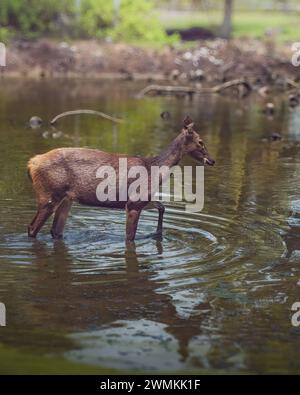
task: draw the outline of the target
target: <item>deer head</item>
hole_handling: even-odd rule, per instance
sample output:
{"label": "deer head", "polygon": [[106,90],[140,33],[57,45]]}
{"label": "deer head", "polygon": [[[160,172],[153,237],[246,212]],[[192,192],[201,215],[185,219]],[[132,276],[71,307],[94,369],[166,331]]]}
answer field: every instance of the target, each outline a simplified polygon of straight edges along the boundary
{"label": "deer head", "polygon": [[207,165],[212,166],[215,164],[215,160],[211,158],[205,145],[203,141],[198,133],[194,128],[194,123],[191,118],[187,116],[183,122],[183,127],[182,132],[185,137],[185,147],[184,152],[199,162]]}

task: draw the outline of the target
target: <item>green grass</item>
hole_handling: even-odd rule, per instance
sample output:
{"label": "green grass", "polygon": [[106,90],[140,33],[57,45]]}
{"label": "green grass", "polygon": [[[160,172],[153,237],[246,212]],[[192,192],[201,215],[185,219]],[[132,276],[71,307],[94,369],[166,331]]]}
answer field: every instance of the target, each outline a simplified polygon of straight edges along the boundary
{"label": "green grass", "polygon": [[[285,13],[273,11],[237,11],[234,12],[233,25],[234,25],[233,36],[237,38],[241,37],[264,38],[267,30],[273,30],[275,34],[274,36],[279,42],[292,41],[300,41],[300,13]],[[161,22],[165,28],[186,28],[194,26],[199,26],[209,28],[216,32],[222,21],[222,13],[218,11],[212,11],[210,12],[194,12],[174,13],[162,12],[161,17]]]}
{"label": "green grass", "polygon": [[31,354],[26,351],[20,351],[6,346],[0,345],[0,375],[7,374],[55,374],[53,375],[62,374],[70,374],[74,375],[83,374],[107,375],[112,374],[125,374],[127,373],[111,369],[79,364],[68,361],[62,358],[55,358],[42,356]]}

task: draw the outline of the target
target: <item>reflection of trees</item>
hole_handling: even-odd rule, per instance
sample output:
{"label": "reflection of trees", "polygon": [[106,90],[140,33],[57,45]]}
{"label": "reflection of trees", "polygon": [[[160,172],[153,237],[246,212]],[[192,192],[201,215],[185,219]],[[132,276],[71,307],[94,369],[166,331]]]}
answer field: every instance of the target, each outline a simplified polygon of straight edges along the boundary
{"label": "reflection of trees", "polygon": [[[260,212],[263,206],[267,211],[269,207],[282,206],[284,201],[287,209],[290,201],[289,195],[290,191],[286,186],[286,175],[281,165],[282,157],[295,155],[292,144],[290,148],[286,148],[287,142],[272,142],[263,138],[270,136],[271,132],[285,130],[286,118],[285,108],[279,104],[277,113],[273,119],[268,119],[259,113],[259,109],[250,102],[246,100],[233,106],[231,101],[220,98],[216,101],[210,101],[209,105],[214,107],[208,121],[209,132],[204,130],[204,138],[207,143],[208,147],[213,147],[212,155],[216,160],[216,167],[212,170],[221,172],[223,180],[220,184],[220,178],[212,175],[210,171],[205,172],[209,181],[209,192],[210,198],[207,202],[206,208],[213,207],[217,200],[226,202],[225,212],[235,211],[236,215],[246,213],[246,205],[251,201],[257,202],[256,207]],[[205,118],[203,106],[199,106],[200,110],[199,118]],[[295,173],[296,166],[291,166],[290,171]]]}
{"label": "reflection of trees", "polygon": [[[34,320],[36,325],[49,329],[58,329],[70,331],[88,331],[119,320],[135,320],[144,319],[166,324],[166,331],[175,337],[179,343],[179,351],[183,359],[188,356],[188,345],[191,338],[200,333],[201,319],[195,315],[185,319],[178,316],[171,297],[155,291],[161,285],[153,279],[153,272],[139,268],[139,257],[134,249],[126,250],[124,257],[126,265],[125,270],[122,274],[112,272],[103,274],[95,273],[91,276],[77,274],[73,259],[63,241],[54,242],[53,249],[47,248],[45,244],[37,242],[32,245],[32,253],[35,257],[33,264],[35,269],[26,292],[26,300],[30,306],[29,311]],[[157,240],[157,254],[162,253],[162,244]]]}
{"label": "reflection of trees", "polygon": [[290,258],[292,255],[294,251],[300,251],[300,226],[296,226],[298,227],[291,227],[285,236],[285,241],[287,249],[287,253],[286,258]]}

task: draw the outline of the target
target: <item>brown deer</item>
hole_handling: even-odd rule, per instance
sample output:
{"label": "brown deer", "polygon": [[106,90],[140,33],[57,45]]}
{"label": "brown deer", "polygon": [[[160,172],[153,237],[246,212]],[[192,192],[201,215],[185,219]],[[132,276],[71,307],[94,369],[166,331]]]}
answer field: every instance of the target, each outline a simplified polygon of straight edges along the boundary
{"label": "brown deer", "polygon": [[[33,157],[28,164],[28,173],[31,180],[36,194],[38,207],[36,214],[28,228],[28,235],[35,238],[49,217],[54,213],[54,218],[51,233],[53,238],[61,238],[68,214],[74,200],[83,205],[125,209],[127,214],[126,223],[126,241],[134,241],[138,223],[141,212],[149,203],[151,196],[149,196],[149,201],[133,201],[129,198],[125,201],[120,201],[117,196],[116,201],[99,201],[96,192],[99,181],[96,177],[97,169],[102,166],[110,166],[115,169],[117,178],[119,182],[119,171],[118,166],[120,158],[127,158],[128,168],[135,166],[144,166],[149,174],[151,166],[166,166],[171,167],[177,165],[186,153],[201,163],[212,166],[215,162],[209,155],[205,145],[199,135],[194,129],[194,122],[187,116],[183,123],[183,128],[176,138],[157,157],[133,157],[125,155],[105,152],[93,149],[79,148],[58,148],[44,154]],[[154,207],[158,209],[159,214],[157,230],[158,235],[162,233],[162,227],[164,211],[164,206],[157,201],[152,203]],[[126,186],[130,186],[130,180]]]}

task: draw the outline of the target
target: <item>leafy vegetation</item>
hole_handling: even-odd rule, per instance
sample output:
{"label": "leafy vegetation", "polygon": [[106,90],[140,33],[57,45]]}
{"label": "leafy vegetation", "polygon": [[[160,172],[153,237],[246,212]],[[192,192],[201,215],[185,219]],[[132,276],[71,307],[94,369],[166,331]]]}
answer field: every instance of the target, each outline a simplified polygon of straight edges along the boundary
{"label": "leafy vegetation", "polygon": [[36,37],[54,32],[58,25],[62,15],[73,12],[73,0],[1,0],[0,9],[0,23],[2,35],[9,36],[18,35],[21,37],[31,38]]}
{"label": "leafy vegetation", "polygon": [[21,38],[34,38],[47,35],[76,37],[80,36],[87,37],[108,38],[112,40],[131,42],[136,41],[157,43],[162,44],[174,41],[174,37],[168,37],[159,23],[159,19],[154,10],[154,2],[150,0],[122,0],[117,8],[114,2],[105,0],[82,0],[77,3],[73,0],[1,0],[0,9],[0,39],[4,41],[13,36]]}
{"label": "leafy vegetation", "polygon": [[[173,43],[178,40],[177,36],[166,36],[165,28],[186,28],[194,26],[204,27],[219,33],[224,14],[224,1],[208,0],[177,0],[176,7],[182,7],[181,11],[170,12],[170,0],[122,0],[116,1],[108,0],[0,0],[0,40],[6,42],[13,37],[30,39],[48,36],[63,38],[95,38],[132,43],[153,44],[160,45]],[[270,0],[267,4],[263,2],[254,1],[248,4],[240,0],[233,0],[233,29],[232,36],[237,37],[245,37],[260,38],[264,37],[266,32],[270,33],[281,41],[299,41],[298,31],[299,15],[298,9],[299,1]],[[159,13],[155,10],[159,8]]]}

